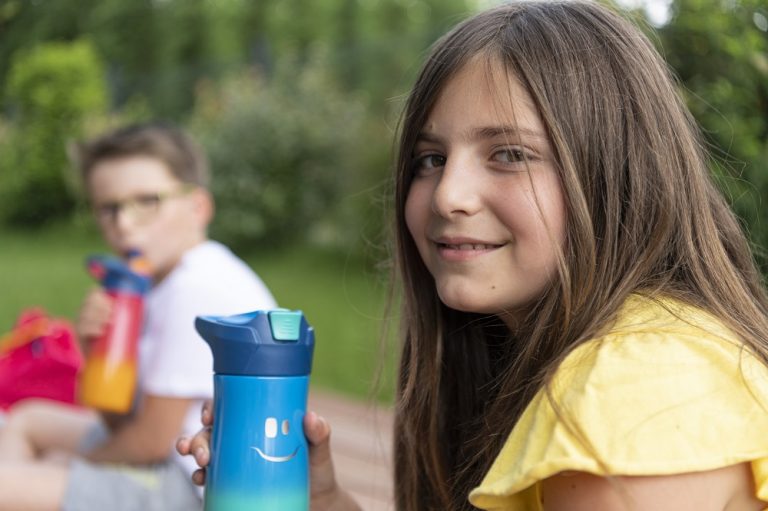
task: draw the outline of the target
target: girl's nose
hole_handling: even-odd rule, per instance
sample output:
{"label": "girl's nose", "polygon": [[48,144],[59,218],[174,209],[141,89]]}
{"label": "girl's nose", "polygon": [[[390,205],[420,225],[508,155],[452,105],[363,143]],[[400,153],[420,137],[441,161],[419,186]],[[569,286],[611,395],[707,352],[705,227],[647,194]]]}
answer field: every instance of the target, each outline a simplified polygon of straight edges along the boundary
{"label": "girl's nose", "polygon": [[471,162],[456,157],[447,159],[445,165],[440,173],[432,198],[432,211],[445,218],[450,218],[456,215],[471,215],[477,212],[481,206],[481,200],[479,176],[473,175]]}

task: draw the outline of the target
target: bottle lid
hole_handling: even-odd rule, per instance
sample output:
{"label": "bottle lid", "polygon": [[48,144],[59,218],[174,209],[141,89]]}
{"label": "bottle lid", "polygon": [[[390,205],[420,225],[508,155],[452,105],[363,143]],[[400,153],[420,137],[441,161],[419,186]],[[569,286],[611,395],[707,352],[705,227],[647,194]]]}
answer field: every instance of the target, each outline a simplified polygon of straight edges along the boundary
{"label": "bottle lid", "polygon": [[214,359],[214,371],[218,374],[264,376],[285,376],[308,375],[311,370],[314,341],[314,330],[307,322],[301,310],[273,309],[271,310],[260,310],[232,316],[198,316],[195,321],[195,328],[211,348]]}
{"label": "bottle lid", "polygon": [[138,294],[143,295],[151,288],[151,279],[148,273],[143,266],[136,266],[133,258],[126,261],[116,257],[108,255],[95,255],[89,257],[86,263],[89,273],[102,284],[105,289],[113,291]]}

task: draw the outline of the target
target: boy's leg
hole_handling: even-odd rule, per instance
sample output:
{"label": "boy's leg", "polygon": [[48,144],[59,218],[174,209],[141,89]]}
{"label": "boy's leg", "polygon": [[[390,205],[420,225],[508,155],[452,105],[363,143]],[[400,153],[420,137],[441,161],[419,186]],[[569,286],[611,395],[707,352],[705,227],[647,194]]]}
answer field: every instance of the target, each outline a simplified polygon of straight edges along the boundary
{"label": "boy's leg", "polygon": [[12,463],[0,462],[0,511],[59,511],[65,494],[68,478],[68,468],[61,466],[36,462],[26,463]]}
{"label": "boy's leg", "polygon": [[83,437],[99,420],[93,412],[83,410],[61,403],[45,400],[35,399],[21,402],[15,405],[6,416],[4,424],[0,428],[0,463],[12,461],[29,461],[52,452],[76,453]]}
{"label": "boy's leg", "polygon": [[93,463],[75,458],[68,467],[41,462],[13,463],[0,463],[0,511],[68,511],[77,510],[134,511],[138,509],[149,511],[153,510],[174,511],[202,511],[203,505],[196,488],[192,484],[186,471],[174,462],[136,467]]}

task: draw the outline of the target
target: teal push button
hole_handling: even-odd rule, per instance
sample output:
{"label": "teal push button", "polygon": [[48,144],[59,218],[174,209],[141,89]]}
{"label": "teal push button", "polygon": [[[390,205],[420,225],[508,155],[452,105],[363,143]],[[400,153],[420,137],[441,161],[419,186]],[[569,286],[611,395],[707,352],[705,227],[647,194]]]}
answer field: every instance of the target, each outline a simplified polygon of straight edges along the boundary
{"label": "teal push button", "polygon": [[302,311],[277,310],[268,312],[273,339],[280,341],[297,341],[299,338],[302,315]]}

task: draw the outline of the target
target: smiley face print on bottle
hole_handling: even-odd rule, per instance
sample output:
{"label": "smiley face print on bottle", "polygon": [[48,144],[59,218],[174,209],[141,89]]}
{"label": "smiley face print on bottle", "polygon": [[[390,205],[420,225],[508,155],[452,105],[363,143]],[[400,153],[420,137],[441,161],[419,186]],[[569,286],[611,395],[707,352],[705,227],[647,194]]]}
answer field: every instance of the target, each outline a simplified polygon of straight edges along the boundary
{"label": "smiley face print on bottle", "polygon": [[264,422],[264,434],[262,447],[254,446],[251,448],[263,459],[268,462],[277,463],[281,463],[289,461],[297,455],[301,446],[299,440],[292,434],[293,428],[289,419],[278,420],[276,417],[268,417]]}

